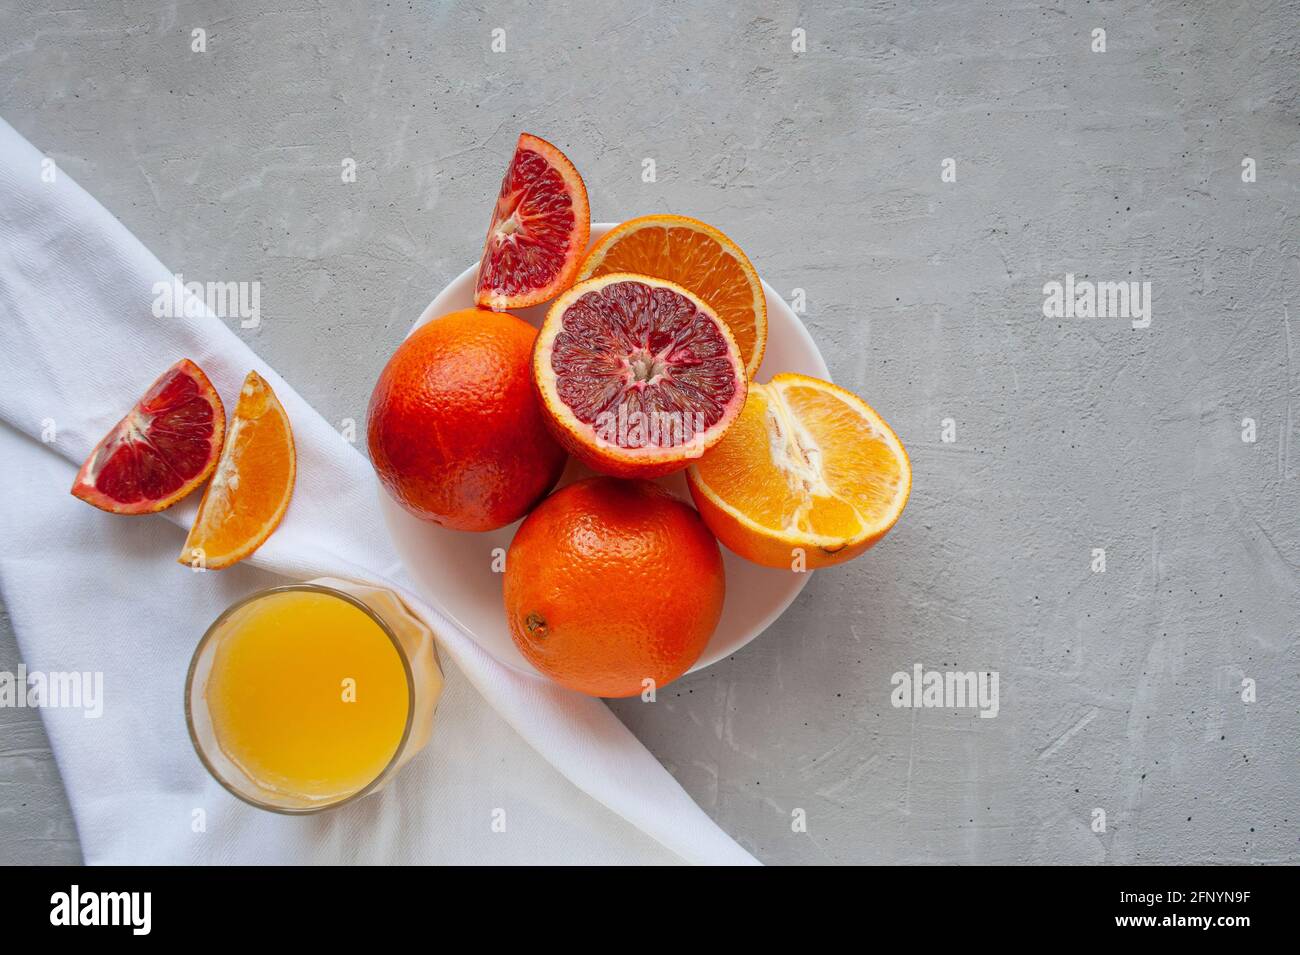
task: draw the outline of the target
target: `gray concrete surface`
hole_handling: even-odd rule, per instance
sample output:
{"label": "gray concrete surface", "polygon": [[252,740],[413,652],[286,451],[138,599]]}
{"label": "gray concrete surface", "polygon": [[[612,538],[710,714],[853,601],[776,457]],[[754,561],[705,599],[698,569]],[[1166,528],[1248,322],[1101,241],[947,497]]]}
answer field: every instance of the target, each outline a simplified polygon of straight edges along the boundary
{"label": "gray concrete surface", "polygon": [[[913,862],[987,863],[1296,862],[1300,857],[1300,519],[1297,91],[1300,86],[1300,24],[1291,4],[1202,2],[582,4],[371,2],[132,2],[67,5],[0,1],[0,112],[174,268],[197,280],[261,280],[263,327],[241,333],[330,420],[362,419],[372,382],[388,353],[435,291],[476,257],[503,163],[520,128],[561,144],[587,178],[595,220],[659,211],[690,213],[726,228],[784,295],[805,290],[808,325],[840,383],[864,395],[896,428],[910,450],[916,481],[907,514],[885,543],[853,564],[817,573],[790,612],[743,652],[664,691],[658,704],[614,707],[715,820],[768,863]],[[48,862],[78,859],[74,830],[42,732],[28,711],[0,711],[0,861]],[[891,675],[914,666],[999,671],[1000,713],[891,707]],[[1044,285],[1069,273],[1094,281],[1151,281],[1152,323],[1043,317]],[[0,667],[17,664],[14,638],[4,627]],[[207,53],[191,51],[192,29],[207,30]],[[341,183],[343,159],[356,159],[357,182]],[[1092,572],[1093,548],[1106,549],[1106,572]],[[1094,28],[1106,30],[1106,52],[1092,52]],[[1242,182],[1243,158],[1255,160],[1256,182]],[[956,182],[941,181],[944,159],[955,159]],[[791,51],[794,29],[806,31],[806,52]],[[505,29],[505,53],[490,50],[496,28]],[[642,181],[644,159],[655,160],[656,182]]]}

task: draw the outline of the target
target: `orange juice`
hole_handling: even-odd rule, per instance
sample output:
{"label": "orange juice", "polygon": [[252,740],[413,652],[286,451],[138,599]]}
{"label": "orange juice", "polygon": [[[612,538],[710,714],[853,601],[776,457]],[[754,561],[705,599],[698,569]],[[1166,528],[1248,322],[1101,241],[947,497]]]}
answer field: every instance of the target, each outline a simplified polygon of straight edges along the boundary
{"label": "orange juice", "polygon": [[231,620],[216,653],[206,693],[219,746],[238,767],[267,787],[319,799],[336,798],[361,789],[380,774],[399,749],[409,709],[408,684],[401,655],[387,633],[363,610],[334,596],[318,592],[292,591],[274,594],[247,606]]}
{"label": "orange juice", "polygon": [[427,739],[442,683],[430,630],[408,612],[392,592],[331,580],[331,586],[299,585],[263,592],[231,608],[214,623],[196,650],[187,688],[187,704],[192,738],[206,766],[232,793],[261,807],[290,812],[307,812],[334,805],[366,790],[410,758]]}

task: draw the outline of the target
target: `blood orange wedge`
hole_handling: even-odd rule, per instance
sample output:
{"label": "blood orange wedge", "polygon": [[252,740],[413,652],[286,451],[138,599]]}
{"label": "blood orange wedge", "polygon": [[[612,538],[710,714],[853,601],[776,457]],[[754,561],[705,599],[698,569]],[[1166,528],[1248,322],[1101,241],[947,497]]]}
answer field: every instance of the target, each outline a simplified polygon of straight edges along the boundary
{"label": "blood orange wedge", "polygon": [[78,472],[70,493],[102,510],[120,514],[139,514],[156,512],[172,506],[200,485],[212,472],[221,449],[225,430],[224,405],[206,375],[191,361],[183,358],[160,376],[125,417],[95,447]]}
{"label": "blood orange wedge", "polygon": [[533,370],[546,420],[563,446],[594,470],[617,476],[651,477],[682,469],[717,442],[736,418],[745,402],[747,377],[732,334],[709,306],[689,291],[674,283],[641,275],[614,273],[577,284],[561,295],[549,309],[533,353]]}
{"label": "blood orange wedge", "polygon": [[707,525],[726,546],[745,558],[767,566],[795,569],[824,567],[852,559],[880,540],[898,520],[910,494],[911,472],[908,456],[891,428],[860,398],[830,383],[802,375],[777,374],[767,385],[753,383],[741,416],[725,438],[686,473],[691,493]]}
{"label": "blood orange wedge", "polygon": [[585,186],[575,167],[558,148],[539,138],[523,132],[502,183],[488,231],[477,280],[476,304],[499,311],[535,305],[553,298],[572,283],[590,236],[589,206]]}
{"label": "blood orange wedge", "polygon": [[198,513],[178,562],[187,565],[219,570],[251,555],[270,535],[282,520],[292,495],[296,473],[296,454],[288,417],[269,385],[255,372],[250,372],[244,381],[226,441],[212,479],[203,496]]}
{"label": "blood orange wedge", "polygon": [[650,215],[627,221],[606,234],[587,254],[578,271],[578,280],[616,272],[630,272],[648,275],[674,282],[697,294],[727,324],[736,340],[750,377],[757,372],[765,350],[767,335],[766,297],[759,276],[739,246],[719,230],[699,220],[677,215]]}

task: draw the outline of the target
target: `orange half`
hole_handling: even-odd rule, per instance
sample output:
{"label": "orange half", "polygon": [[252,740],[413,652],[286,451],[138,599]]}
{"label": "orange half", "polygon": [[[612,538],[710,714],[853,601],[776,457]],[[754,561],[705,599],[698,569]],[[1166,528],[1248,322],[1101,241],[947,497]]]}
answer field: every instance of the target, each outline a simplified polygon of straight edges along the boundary
{"label": "orange half", "polygon": [[577,281],[618,272],[636,273],[670,281],[688,289],[709,305],[728,327],[735,338],[750,379],[761,365],[767,339],[766,297],[759,276],[740,247],[719,230],[699,220],[677,215],[648,215],[625,222],[606,234],[589,252],[578,269]]}
{"label": "orange half", "polygon": [[824,567],[850,560],[878,542],[895,524],[909,498],[912,472],[905,449],[891,428],[860,398],[830,383],[800,374],[778,374],[767,385],[751,384],[742,414],[719,442],[686,472],[691,493],[707,525],[728,548],[748,559],[767,566],[791,569]]}
{"label": "orange half", "polygon": [[249,556],[269,537],[283,518],[292,495],[296,474],[296,453],[287,413],[268,384],[255,372],[250,372],[244,381],[215,472],[203,496],[199,510],[178,562],[188,566],[223,569]]}

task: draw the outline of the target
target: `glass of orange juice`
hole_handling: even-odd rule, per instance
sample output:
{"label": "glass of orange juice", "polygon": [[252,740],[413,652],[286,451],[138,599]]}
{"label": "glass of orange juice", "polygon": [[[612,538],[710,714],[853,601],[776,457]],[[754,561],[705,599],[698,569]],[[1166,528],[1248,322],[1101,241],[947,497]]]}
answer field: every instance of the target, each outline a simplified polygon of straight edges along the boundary
{"label": "glass of orange juice", "polygon": [[259,808],[290,814],[310,813],[341,805],[379,789],[427,743],[443,681],[431,631],[389,590],[329,578],[263,590],[231,606],[214,621],[198,644],[187,675],[185,706],[190,736],[204,766],[231,794]]}

